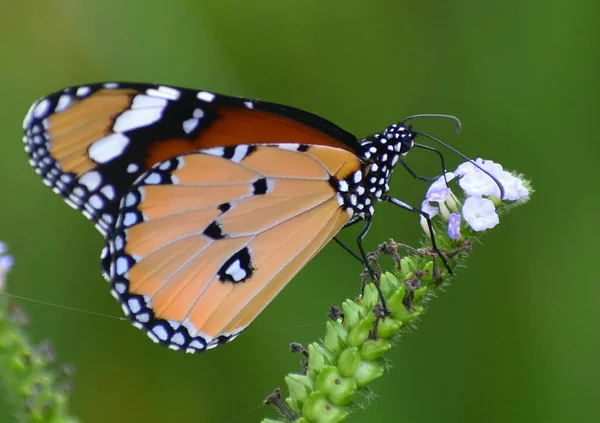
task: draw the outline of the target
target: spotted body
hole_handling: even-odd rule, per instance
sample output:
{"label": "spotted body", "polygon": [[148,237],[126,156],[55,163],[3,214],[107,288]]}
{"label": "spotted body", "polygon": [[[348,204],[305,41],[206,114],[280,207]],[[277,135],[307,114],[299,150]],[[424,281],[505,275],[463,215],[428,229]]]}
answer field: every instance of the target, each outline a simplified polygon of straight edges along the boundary
{"label": "spotted body", "polygon": [[233,339],[262,311],[292,277],[346,225],[373,216],[373,204],[387,195],[392,172],[399,159],[413,147],[414,134],[409,125],[392,125],[383,132],[360,140],[326,120],[300,110],[271,103],[160,85],[105,83],[68,88],[39,100],[32,106],[24,121],[24,144],[32,165],[47,185],[93,222],[107,241],[102,253],[102,269],[126,315],[155,341],[174,349],[197,353]]}

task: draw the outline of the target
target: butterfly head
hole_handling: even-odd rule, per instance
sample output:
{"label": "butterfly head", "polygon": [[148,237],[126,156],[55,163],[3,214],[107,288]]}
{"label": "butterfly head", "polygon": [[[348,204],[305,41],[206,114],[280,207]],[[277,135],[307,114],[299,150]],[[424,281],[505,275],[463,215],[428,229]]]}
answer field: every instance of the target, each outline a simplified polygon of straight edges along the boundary
{"label": "butterfly head", "polygon": [[361,158],[363,163],[362,168],[343,180],[339,181],[338,191],[340,204],[355,218],[362,218],[374,214],[373,202],[381,200],[389,190],[389,182],[394,168],[402,156],[406,155],[414,145],[415,134],[410,125],[400,123],[391,125],[382,132],[370,136],[360,141],[362,152]]}
{"label": "butterfly head", "polygon": [[[400,124],[392,124],[381,133],[374,134],[361,142],[363,149],[363,158],[366,163],[365,172],[368,180],[364,182],[368,191],[373,193],[373,195],[376,199],[380,199],[389,189],[389,182],[393,170],[400,158],[404,156],[413,148],[414,144],[415,133],[412,129],[411,125]],[[371,191],[373,187],[376,187],[375,191]]]}

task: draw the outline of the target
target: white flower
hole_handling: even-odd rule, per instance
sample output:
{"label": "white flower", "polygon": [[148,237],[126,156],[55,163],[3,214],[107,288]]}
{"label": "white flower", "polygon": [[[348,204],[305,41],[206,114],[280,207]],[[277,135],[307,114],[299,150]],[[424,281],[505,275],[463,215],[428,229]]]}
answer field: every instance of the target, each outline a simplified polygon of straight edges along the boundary
{"label": "white flower", "polygon": [[[493,179],[470,162],[466,162],[458,166],[455,173],[461,176],[459,184],[464,191],[470,196],[494,196],[500,199],[500,189],[497,183]],[[515,201],[529,196],[529,192],[524,186],[522,180],[505,171],[501,165],[489,160],[484,160],[478,157],[475,161],[475,163],[490,174],[494,176],[502,186],[504,191],[503,200]]]}
{"label": "white flower", "polygon": [[475,171],[469,172],[465,174],[460,178],[459,183],[460,187],[464,190],[467,195],[479,197],[486,196],[493,196],[500,197],[500,190],[497,183],[485,173],[476,168]]}
{"label": "white flower", "polygon": [[495,227],[499,223],[499,219],[492,201],[488,199],[476,197],[469,197],[464,202],[462,210],[462,214],[465,220],[473,230],[478,232]]}

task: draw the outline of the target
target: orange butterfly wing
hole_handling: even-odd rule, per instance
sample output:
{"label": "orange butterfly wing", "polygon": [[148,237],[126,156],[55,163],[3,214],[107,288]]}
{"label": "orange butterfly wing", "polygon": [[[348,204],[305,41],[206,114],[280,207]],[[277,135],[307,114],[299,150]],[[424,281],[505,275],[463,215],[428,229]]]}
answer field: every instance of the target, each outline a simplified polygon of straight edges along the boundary
{"label": "orange butterfly wing", "polygon": [[31,164],[47,185],[64,198],[67,203],[93,221],[102,234],[109,233],[114,225],[119,202],[134,181],[155,164],[176,156],[201,149],[220,148],[230,151],[240,144],[293,143],[325,145],[353,151],[358,147],[355,137],[324,119],[297,109],[276,104],[169,86],[128,83],[103,83],[67,88],[43,98],[33,104],[23,123],[25,148]]}
{"label": "orange butterfly wing", "polygon": [[231,340],[247,327],[289,281],[350,219],[349,213],[341,208],[341,198],[330,181],[345,178],[361,167],[358,158],[349,151],[329,146],[295,146],[279,145],[238,145],[233,158],[224,158],[222,148],[202,150],[162,162],[138,179],[122,201],[116,228],[109,239],[112,290],[135,325],[145,330],[154,341],[189,352],[198,352]]}

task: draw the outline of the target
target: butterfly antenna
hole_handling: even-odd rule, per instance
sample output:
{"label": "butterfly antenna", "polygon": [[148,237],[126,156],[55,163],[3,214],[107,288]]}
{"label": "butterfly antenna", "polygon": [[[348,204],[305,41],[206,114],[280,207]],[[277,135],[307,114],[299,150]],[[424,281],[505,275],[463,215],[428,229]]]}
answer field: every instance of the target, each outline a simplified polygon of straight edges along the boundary
{"label": "butterfly antenna", "polygon": [[[456,154],[469,162],[486,174],[496,183],[500,190],[500,198],[503,199],[505,194],[504,188],[500,181],[493,175],[488,171],[484,169],[474,161],[456,149],[447,144],[440,140],[428,134],[415,131],[412,131],[416,134],[427,138],[433,141],[438,143],[452,152]],[[442,116],[447,116],[445,115],[439,115]],[[418,114],[414,116],[419,116]]]}
{"label": "butterfly antenna", "polygon": [[432,114],[416,114],[408,117],[403,120],[400,124],[402,125],[408,121],[417,118],[439,118],[448,119],[454,122],[457,133],[461,133],[460,132],[462,125],[460,120],[455,116],[451,115],[431,113]]}

